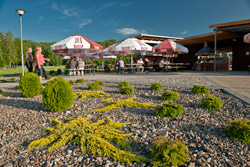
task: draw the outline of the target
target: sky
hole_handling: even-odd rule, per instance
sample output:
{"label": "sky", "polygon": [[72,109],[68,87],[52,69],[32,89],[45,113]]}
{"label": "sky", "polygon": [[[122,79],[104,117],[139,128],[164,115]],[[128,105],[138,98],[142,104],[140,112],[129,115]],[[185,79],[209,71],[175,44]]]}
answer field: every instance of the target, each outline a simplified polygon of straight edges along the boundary
{"label": "sky", "polygon": [[56,42],[75,34],[79,34],[88,38],[94,41],[102,41],[110,39],[122,40],[142,33],[147,34],[180,37],[184,38],[214,31],[209,29],[209,25],[240,20],[250,19],[250,0],[0,0],[0,32],[6,32],[10,29],[15,37],[20,37],[20,27],[19,16],[14,9],[23,9],[27,12],[22,16],[23,26],[23,39],[28,40],[33,40],[39,42]]}

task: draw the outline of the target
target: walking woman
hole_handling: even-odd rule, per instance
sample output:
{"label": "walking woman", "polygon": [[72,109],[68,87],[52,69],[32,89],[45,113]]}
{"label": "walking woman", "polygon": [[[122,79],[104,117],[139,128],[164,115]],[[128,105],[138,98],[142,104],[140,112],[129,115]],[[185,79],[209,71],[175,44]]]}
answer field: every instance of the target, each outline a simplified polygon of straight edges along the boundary
{"label": "walking woman", "polygon": [[43,65],[45,60],[48,61],[50,61],[50,59],[44,58],[43,54],[41,54],[42,52],[42,50],[40,46],[39,45],[36,49],[35,58],[34,67],[35,65],[36,70],[38,70],[38,75],[40,78],[40,82],[42,82],[42,77],[44,69],[43,70]]}
{"label": "walking woman", "polygon": [[28,48],[28,50],[25,54],[25,56],[26,66],[29,72],[33,72],[33,59],[32,52],[32,48]]}

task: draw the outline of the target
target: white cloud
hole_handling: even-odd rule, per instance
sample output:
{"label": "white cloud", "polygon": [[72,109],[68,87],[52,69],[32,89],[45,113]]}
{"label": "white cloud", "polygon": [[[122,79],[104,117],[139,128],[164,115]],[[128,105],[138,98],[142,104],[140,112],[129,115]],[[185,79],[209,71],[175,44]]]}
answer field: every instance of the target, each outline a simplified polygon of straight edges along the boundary
{"label": "white cloud", "polygon": [[83,20],[82,23],[81,22],[78,26],[80,29],[88,24],[89,24],[93,21],[90,19],[86,19],[88,20]]}
{"label": "white cloud", "polygon": [[44,18],[43,16],[39,16],[38,21],[39,24]]}
{"label": "white cloud", "polygon": [[68,17],[74,16],[78,16],[79,14],[79,12],[74,8],[66,8],[66,7],[61,5],[60,7],[58,4],[57,4],[53,2],[52,4],[52,8],[55,10],[59,11],[60,12],[66,16],[70,16]]}
{"label": "white cloud", "polygon": [[111,2],[107,3],[102,6],[96,10],[96,12],[100,12],[105,9],[110,7],[116,4],[116,2]]}
{"label": "white cloud", "polygon": [[189,29],[187,29],[182,32],[180,34],[184,35],[189,33]]}
{"label": "white cloud", "polygon": [[141,33],[145,33],[146,32],[142,30],[142,31],[132,28],[119,28],[121,29],[116,29],[115,32],[119,34],[124,35],[124,36],[137,34]]}

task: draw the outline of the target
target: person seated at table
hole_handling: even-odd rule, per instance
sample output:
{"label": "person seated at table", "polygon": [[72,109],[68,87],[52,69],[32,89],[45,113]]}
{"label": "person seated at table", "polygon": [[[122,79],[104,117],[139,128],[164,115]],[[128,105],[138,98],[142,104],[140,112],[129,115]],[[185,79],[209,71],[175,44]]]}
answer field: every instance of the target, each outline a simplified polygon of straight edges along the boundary
{"label": "person seated at table", "polygon": [[[77,62],[76,62],[75,58],[72,58],[68,65],[69,67],[69,69],[76,69]],[[73,72],[73,75],[75,75],[75,71],[71,72],[70,70],[70,76]]]}
{"label": "person seated at table", "polygon": [[109,72],[110,70],[108,66],[108,62],[106,60],[104,63],[104,70],[105,72]]}
{"label": "person seated at table", "polygon": [[144,62],[143,62],[142,58],[139,58],[139,60],[137,60],[137,71],[140,71],[140,69],[142,73],[144,71],[144,67],[143,66]]}
{"label": "person seated at table", "polygon": [[77,68],[79,69],[80,75],[84,75],[85,62],[81,59],[83,58],[79,58],[79,61],[77,63]]}
{"label": "person seated at table", "polygon": [[164,59],[163,57],[159,63],[159,69],[160,71],[164,71],[164,66],[166,65],[166,61],[165,63]]}
{"label": "person seated at table", "polygon": [[124,61],[120,58],[118,62],[118,73],[123,69],[125,64]]}
{"label": "person seated at table", "polygon": [[172,70],[172,67],[169,65],[170,63],[167,58],[166,59],[165,63],[166,63],[165,69],[168,70]]}
{"label": "person seated at table", "polygon": [[145,58],[144,66],[145,70],[145,71],[149,72],[149,68],[151,67],[150,62],[148,59],[149,58]]}

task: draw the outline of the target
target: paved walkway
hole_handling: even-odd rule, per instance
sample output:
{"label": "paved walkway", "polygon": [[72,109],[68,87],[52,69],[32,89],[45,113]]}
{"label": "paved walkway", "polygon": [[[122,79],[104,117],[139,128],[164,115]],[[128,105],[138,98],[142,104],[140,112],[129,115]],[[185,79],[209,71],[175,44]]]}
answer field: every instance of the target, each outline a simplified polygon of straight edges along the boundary
{"label": "paved walkway", "polygon": [[[183,87],[193,87],[194,84],[202,84],[206,85],[211,88],[222,89],[226,92],[232,94],[232,95],[241,99],[250,105],[250,75],[247,75],[246,71],[241,72],[229,71],[227,72],[185,72],[163,73],[136,74],[129,74],[99,73],[94,76],[90,75],[80,76],[61,76],[67,80],[75,80],[81,78],[88,80],[102,80],[108,82],[118,82],[126,80],[133,84],[140,84],[149,85],[153,82],[158,82],[162,83],[166,86]],[[0,87],[14,86],[18,85],[17,81],[16,83],[0,83]],[[47,82],[47,80],[43,80],[43,84]],[[0,78],[3,79],[5,78]]]}

